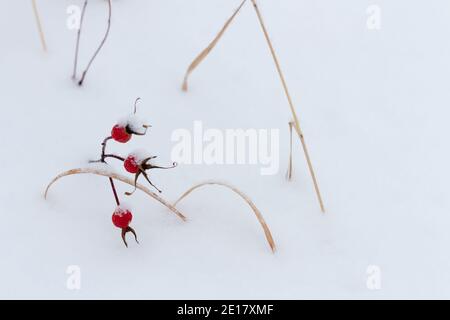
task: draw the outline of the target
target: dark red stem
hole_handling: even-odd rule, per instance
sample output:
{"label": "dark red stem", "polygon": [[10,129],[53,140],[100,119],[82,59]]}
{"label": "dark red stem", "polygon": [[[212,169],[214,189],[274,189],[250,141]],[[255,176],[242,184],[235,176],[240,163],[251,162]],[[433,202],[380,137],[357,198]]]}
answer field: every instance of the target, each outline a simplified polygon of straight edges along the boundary
{"label": "dark red stem", "polygon": [[[107,142],[113,138],[110,136],[106,138],[105,138],[103,142],[102,143],[102,149],[101,160],[99,160],[103,163],[107,163],[105,162],[105,158],[110,157],[118,158],[122,159],[120,157],[112,155],[107,155],[105,154],[106,150]],[[115,186],[114,182],[112,178],[109,178],[112,189],[115,199],[117,206],[120,206],[120,202]]]}
{"label": "dark red stem", "polygon": [[120,206],[120,200],[119,200],[117,192],[115,186],[114,182],[112,178],[109,178],[110,182],[113,192],[117,206]]}
{"label": "dark red stem", "polygon": [[105,160],[107,158],[112,158],[122,161],[122,162],[126,160],[122,157],[112,154],[105,154],[104,156]]}
{"label": "dark red stem", "polygon": [[101,162],[106,162],[104,161],[105,159],[105,154],[107,142],[112,139],[112,136],[108,136],[110,137],[105,138],[103,142],[102,143],[102,147]]}

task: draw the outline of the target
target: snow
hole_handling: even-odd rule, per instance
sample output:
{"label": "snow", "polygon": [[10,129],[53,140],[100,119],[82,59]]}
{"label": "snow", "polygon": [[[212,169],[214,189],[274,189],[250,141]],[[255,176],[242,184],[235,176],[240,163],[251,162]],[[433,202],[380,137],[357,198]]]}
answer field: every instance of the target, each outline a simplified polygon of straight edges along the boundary
{"label": "snow", "polygon": [[[136,149],[127,156],[129,157],[133,157],[136,164],[140,164],[141,162],[147,158],[151,157],[150,153],[146,150],[142,149]],[[152,161],[151,161],[146,162],[151,165]]]}
{"label": "snow", "polygon": [[[0,244],[0,298],[82,299],[99,298],[238,298],[363,298],[450,298],[450,260],[448,249],[450,238],[449,142],[450,46],[448,40],[450,1],[365,0],[259,1],[295,103],[327,208],[326,214],[321,214],[298,140],[294,140],[294,181],[285,181],[289,150],[289,108],[252,6],[247,4],[211,55],[193,72],[188,93],[181,92],[181,84],[188,64],[212,39],[240,1],[221,0],[113,1],[111,35],[80,88],[70,80],[76,33],[66,27],[66,7],[83,1],[57,1],[38,1],[49,48],[48,54],[42,53],[30,2],[20,1],[3,2],[0,12],[2,48],[0,52],[0,110],[1,124],[0,191],[0,213],[3,226]],[[152,170],[151,180],[164,191],[161,196],[171,203],[192,185],[205,180],[226,180],[248,194],[261,211],[274,236],[278,250],[273,256],[251,209],[233,193],[220,187],[205,187],[194,192],[176,207],[189,218],[185,223],[160,204],[139,191],[127,199],[123,193],[131,187],[117,182],[119,196],[133,205],[133,225],[141,243],[126,249],[110,219],[116,205],[107,178],[85,174],[63,178],[52,187],[47,202],[43,198],[44,187],[59,173],[99,157],[102,142],[120,115],[130,113],[136,96],[143,98],[136,113],[154,127],[144,136],[135,136],[128,144],[108,143],[108,152],[123,155],[139,147],[159,156],[158,163],[170,163],[172,130],[191,127],[199,119],[207,128],[280,129],[280,173],[261,177],[258,165],[180,165],[174,170]],[[104,1],[91,1],[85,19],[85,31],[82,35],[79,66],[85,66],[106,29],[107,7]],[[377,3],[382,10],[382,27],[378,32],[366,29],[367,7]],[[73,265],[81,267],[81,290],[68,290],[66,270]],[[367,287],[368,270],[381,270],[381,289],[372,291]],[[111,161],[122,174],[124,169]]]}
{"label": "snow", "polygon": [[130,116],[124,117],[119,120],[117,124],[118,124],[123,127],[127,127],[127,126],[132,130],[130,131],[140,134],[144,134],[146,131],[146,127],[145,129],[146,124],[143,120],[136,115],[135,114],[131,114]]}
{"label": "snow", "polygon": [[132,212],[132,211],[131,207],[129,203],[121,202],[122,203],[118,206],[116,206],[116,209],[114,211],[114,215],[117,215],[122,216],[126,213],[128,212]]}

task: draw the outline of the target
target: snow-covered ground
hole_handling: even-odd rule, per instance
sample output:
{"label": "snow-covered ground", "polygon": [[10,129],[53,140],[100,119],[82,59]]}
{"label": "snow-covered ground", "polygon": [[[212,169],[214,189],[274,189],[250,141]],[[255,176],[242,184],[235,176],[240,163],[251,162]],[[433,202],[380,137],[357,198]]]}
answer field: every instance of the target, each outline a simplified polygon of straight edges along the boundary
{"label": "snow-covered ground", "polygon": [[[66,27],[67,7],[82,4],[82,0],[38,1],[49,49],[46,55],[41,49],[30,1],[1,1],[0,110],[1,123],[0,192],[1,237],[0,246],[0,298],[289,298],[450,298],[450,260],[448,246],[450,238],[449,144],[450,60],[450,2],[445,0],[420,1],[400,0],[258,0],[297,107],[328,212],[321,215],[299,144],[295,139],[295,173],[293,183],[285,180],[288,157],[288,106],[253,8],[248,3],[214,51],[193,75],[189,94],[180,90],[184,72],[197,53],[206,46],[238,4],[240,0],[114,0],[111,35],[80,89],[70,80],[76,33]],[[136,137],[127,145],[110,144],[110,149],[122,155],[138,147],[160,156],[157,163],[170,165],[171,133],[180,127],[192,130],[194,121],[201,120],[206,128],[281,129],[280,170],[276,176],[261,176],[257,165],[181,165],[173,170],[152,173],[153,182],[165,191],[162,195],[172,202],[193,183],[213,179],[229,181],[247,193],[262,211],[277,243],[278,251],[273,256],[251,211],[235,194],[215,186],[197,191],[178,206],[190,218],[186,224],[141,192],[126,200],[133,208],[133,225],[140,238],[140,246],[129,239],[130,248],[126,249],[120,239],[120,231],[110,223],[115,204],[106,177],[76,176],[57,182],[45,202],[42,194],[47,183],[59,172],[77,167],[99,155],[101,142],[117,119],[131,112],[135,97],[143,98],[137,112],[153,125],[146,137]],[[107,9],[106,1],[92,0],[88,8],[81,45],[80,68],[84,66],[104,33]],[[369,30],[366,25],[368,6],[377,4],[381,10],[381,30]],[[81,269],[81,290],[67,289],[68,267],[75,265]],[[370,291],[369,280],[380,280],[381,289]],[[120,195],[132,188],[118,183]]]}

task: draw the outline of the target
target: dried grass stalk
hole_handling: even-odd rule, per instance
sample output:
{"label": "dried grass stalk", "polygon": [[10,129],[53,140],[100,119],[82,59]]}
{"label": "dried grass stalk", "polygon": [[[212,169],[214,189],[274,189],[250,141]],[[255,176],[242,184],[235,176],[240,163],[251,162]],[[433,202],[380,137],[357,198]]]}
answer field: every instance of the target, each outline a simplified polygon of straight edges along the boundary
{"label": "dried grass stalk", "polygon": [[264,20],[260,11],[257,4],[256,0],[251,0],[267,43],[269,47],[279,76],[286,96],[288,101],[293,118],[294,126],[296,132],[301,142],[308,167],[311,176],[318,201],[322,212],[325,212],[325,209],[321,194],[318,183],[312,163],[309,153],[300,124],[294,105],[292,98],[288,89],[287,83],[283,74],[280,63],[267,30]]}
{"label": "dried grass stalk", "polygon": [[[299,138],[302,146],[304,155],[306,159],[309,172],[313,182],[315,192],[322,212],[325,212],[325,208],[319,186],[306,143],[294,105],[278,58],[268,33],[267,28],[257,4],[256,0],[251,0],[256,13],[265,38],[268,45],[286,96],[293,119],[293,127]],[[243,1],[238,9],[227,22],[224,27],[209,46],[196,58],[187,71],[183,85],[183,90],[187,91],[188,87],[188,78],[191,72],[198,66],[214,47],[220,39],[228,27],[240,10],[246,1]]]}
{"label": "dried grass stalk", "polygon": [[264,231],[267,241],[273,253],[276,251],[276,246],[269,228],[262,215],[258,208],[255,205],[250,198],[241,191],[235,187],[226,183],[222,182],[214,181],[208,181],[196,185],[187,190],[173,205],[175,207],[179,202],[185,198],[195,190],[208,185],[216,185],[225,187],[231,190],[240,196],[251,208],[255,214]]}
{"label": "dried grass stalk", "polygon": [[36,0],[32,0],[32,4],[35,17],[38,29],[39,35],[40,35],[40,39],[44,52],[47,52],[47,47],[45,38],[41,21],[40,16],[38,11],[37,6]]}
{"label": "dried grass stalk", "polygon": [[243,0],[240,5],[229,19],[228,19],[223,27],[213,40],[194,60],[189,67],[185,75],[184,80],[182,87],[183,91],[188,91],[188,80],[190,75],[197,67],[209,54],[212,50],[217,44],[224,34],[234,19],[248,0]]}
{"label": "dried grass stalk", "polygon": [[[100,176],[108,177],[115,180],[120,181],[134,187],[134,182],[133,180],[121,175],[103,170],[101,170],[90,168],[79,168],[63,172],[57,176],[50,182],[45,191],[44,198],[46,199],[50,188],[55,182],[64,177],[73,175],[82,174],[92,174]],[[136,187],[140,190],[159,202],[170,210],[180,218],[184,221],[186,221],[186,217],[177,209],[172,205],[155,193],[152,192],[147,188],[137,183]]]}
{"label": "dried grass stalk", "polygon": [[294,122],[289,122],[289,129],[290,139],[289,146],[290,144],[289,156],[289,161],[288,168],[286,176],[286,178],[290,181],[292,180],[293,170],[293,130]]}

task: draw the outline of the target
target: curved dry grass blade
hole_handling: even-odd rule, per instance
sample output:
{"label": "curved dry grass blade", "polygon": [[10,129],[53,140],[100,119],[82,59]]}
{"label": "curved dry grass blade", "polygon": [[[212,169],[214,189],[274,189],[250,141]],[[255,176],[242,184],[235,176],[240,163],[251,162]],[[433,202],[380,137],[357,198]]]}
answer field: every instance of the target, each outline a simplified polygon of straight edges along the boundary
{"label": "curved dry grass blade", "polygon": [[208,181],[196,185],[187,190],[173,205],[175,207],[179,202],[185,198],[195,190],[208,185],[216,185],[225,187],[231,190],[240,196],[251,208],[255,214],[264,231],[267,240],[272,251],[272,252],[276,252],[276,246],[269,228],[264,219],[260,211],[255,205],[250,198],[241,191],[235,187],[226,183],[217,181]]}
{"label": "curved dry grass blade", "polygon": [[108,16],[107,29],[105,34],[99,46],[92,57],[87,66],[85,70],[83,71],[82,76],[78,84],[80,86],[82,86],[85,79],[86,75],[90,68],[93,62],[102,48],[106,42],[107,38],[108,38],[111,26],[112,6],[111,0],[107,0],[108,4]]}
{"label": "curved dry grass blade", "polygon": [[47,47],[44,34],[42,25],[37,6],[36,0],[32,0],[32,4],[35,17],[39,33],[40,37],[40,39],[44,52],[47,52]]}
{"label": "curved dry grass blade", "polygon": [[[124,176],[118,174],[91,168],[79,168],[63,172],[54,178],[49,184],[46,189],[44,195],[44,197],[46,200],[49,190],[54,183],[64,177],[73,175],[82,174],[92,174],[100,176],[108,177],[127,184],[131,186],[135,186],[132,180]],[[186,217],[177,209],[172,205],[158,195],[152,192],[147,188],[137,183],[136,187],[140,190],[159,202],[170,210],[180,218],[184,221],[186,221]]]}
{"label": "curved dry grass blade", "polygon": [[206,49],[203,50],[194,60],[189,67],[185,75],[184,81],[182,87],[183,91],[188,91],[188,80],[190,75],[198,66],[209,54],[212,50],[217,44],[228,28],[234,19],[248,0],[243,0],[241,4],[229,19],[228,19],[223,27]]}

